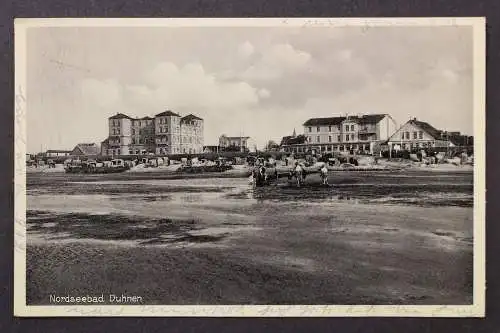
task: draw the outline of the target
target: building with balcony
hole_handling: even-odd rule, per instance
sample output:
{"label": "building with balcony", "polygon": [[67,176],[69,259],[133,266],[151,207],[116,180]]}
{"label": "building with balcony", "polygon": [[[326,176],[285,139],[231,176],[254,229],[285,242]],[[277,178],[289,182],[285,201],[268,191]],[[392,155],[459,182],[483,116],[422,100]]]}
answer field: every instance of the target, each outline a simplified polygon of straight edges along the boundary
{"label": "building with balcony", "polygon": [[323,118],[312,118],[308,120],[303,124],[304,134],[296,138],[290,137],[284,137],[282,141],[281,150],[287,152],[306,153],[321,153],[348,152],[366,154],[376,154],[380,149],[380,144],[387,140],[396,129],[395,121],[389,114],[368,114],[366,115],[343,116]]}
{"label": "building with balcony", "polygon": [[191,114],[187,116],[182,117],[178,114],[168,110],[151,117],[133,118],[121,113],[118,113],[108,119],[109,125],[109,137],[101,143],[101,153],[104,155],[135,155],[154,154],[161,155],[187,153],[201,153],[203,149],[203,119]]}

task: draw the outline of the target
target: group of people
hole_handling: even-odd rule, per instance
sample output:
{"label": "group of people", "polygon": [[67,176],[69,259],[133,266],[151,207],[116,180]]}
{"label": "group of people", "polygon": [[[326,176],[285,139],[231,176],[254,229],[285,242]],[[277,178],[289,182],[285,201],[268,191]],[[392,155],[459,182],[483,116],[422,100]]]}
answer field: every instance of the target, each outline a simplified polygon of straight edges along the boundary
{"label": "group of people", "polygon": [[[269,176],[263,163],[255,167],[252,171],[250,178],[251,183],[255,186],[260,186],[268,183]],[[288,177],[290,179],[295,178],[297,182],[297,186],[301,186],[305,180],[306,173],[305,171],[305,167],[297,161],[296,161],[294,166],[291,168],[290,173]],[[326,163],[324,163],[319,170],[323,185],[328,185],[328,169]],[[278,174],[277,170],[274,171],[276,178],[278,178]]]}
{"label": "group of people", "polygon": [[[300,186],[301,184],[305,179],[305,170],[303,166],[298,162],[295,162],[295,165],[292,170],[290,174],[290,178],[294,176],[297,180],[297,185]],[[322,180],[322,184],[324,185],[328,185],[328,169],[326,165],[326,163],[324,163],[320,169],[320,175]]]}

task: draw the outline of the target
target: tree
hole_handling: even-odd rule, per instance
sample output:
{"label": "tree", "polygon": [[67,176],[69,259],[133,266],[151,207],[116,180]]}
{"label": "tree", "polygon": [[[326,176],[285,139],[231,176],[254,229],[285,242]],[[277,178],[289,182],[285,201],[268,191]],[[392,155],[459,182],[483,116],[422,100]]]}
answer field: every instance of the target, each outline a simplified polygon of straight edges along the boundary
{"label": "tree", "polygon": [[275,141],[271,140],[269,140],[265,148],[266,151],[274,151],[278,149],[279,147],[279,146]]}

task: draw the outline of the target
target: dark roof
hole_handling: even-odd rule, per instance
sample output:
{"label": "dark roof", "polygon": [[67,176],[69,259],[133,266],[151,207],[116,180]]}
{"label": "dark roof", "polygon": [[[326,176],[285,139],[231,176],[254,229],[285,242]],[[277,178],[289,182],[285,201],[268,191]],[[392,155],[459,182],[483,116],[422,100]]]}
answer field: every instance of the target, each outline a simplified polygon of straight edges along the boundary
{"label": "dark roof", "polygon": [[121,113],[117,113],[117,114],[108,118],[109,119],[134,119],[129,116]]}
{"label": "dark roof", "polygon": [[109,142],[109,138],[107,138],[100,143],[104,144],[108,144]]}
{"label": "dark roof", "polygon": [[306,121],[303,125],[306,126],[316,126],[335,125],[340,125],[343,121],[348,120],[357,122],[361,124],[375,124],[382,120],[387,114],[366,114],[368,115],[357,116],[339,117],[317,118],[312,118]]}
{"label": "dark roof", "polygon": [[327,118],[312,118],[306,121],[303,125],[306,126],[310,126],[329,125],[337,125],[342,123],[346,118],[347,117],[329,117]]}
{"label": "dark roof", "polygon": [[72,151],[66,150],[47,150],[46,153],[69,153]]}
{"label": "dark roof", "polygon": [[357,118],[359,123],[362,124],[375,124],[381,121],[386,115],[384,114],[367,114],[369,115],[364,115],[360,117],[355,117]]}
{"label": "dark roof", "polygon": [[80,143],[74,148],[72,152],[78,149],[82,152],[83,155],[97,155],[100,153],[99,148],[95,143]]}
{"label": "dark roof", "polygon": [[153,120],[154,118],[147,116],[140,118],[137,119],[140,120]]}
{"label": "dark roof", "polygon": [[192,114],[190,114],[181,118],[181,121],[198,120],[203,120],[203,119]]}
{"label": "dark roof", "polygon": [[248,139],[251,137],[247,136],[233,136],[231,137],[223,135],[222,137],[221,135],[221,139],[223,137],[230,140],[241,139]]}
{"label": "dark roof", "polygon": [[446,133],[443,133],[444,138],[448,138],[448,140],[452,142],[454,145],[458,146],[465,145],[466,143],[470,141],[470,137],[466,135],[463,135],[459,132],[447,132],[448,136],[446,136]]}
{"label": "dark roof", "polygon": [[306,137],[303,135],[299,135],[294,137],[292,136],[287,136],[283,137],[280,144],[281,146],[285,145],[302,144],[306,142]]}
{"label": "dark roof", "polygon": [[441,139],[441,135],[442,131],[438,130],[428,123],[427,122],[419,121],[415,119],[411,119],[408,123],[412,124],[420,128],[424,131],[428,133],[430,135],[435,139]]}
{"label": "dark roof", "polygon": [[164,116],[175,116],[180,117],[180,115],[169,110],[167,110],[165,111],[155,115],[155,117]]}

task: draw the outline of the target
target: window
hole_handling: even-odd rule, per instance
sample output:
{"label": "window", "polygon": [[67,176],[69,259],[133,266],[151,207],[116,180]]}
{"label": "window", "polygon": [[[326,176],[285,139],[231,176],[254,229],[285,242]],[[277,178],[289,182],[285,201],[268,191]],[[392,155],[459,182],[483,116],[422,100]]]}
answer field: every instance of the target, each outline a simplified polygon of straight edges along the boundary
{"label": "window", "polygon": [[346,135],[346,141],[349,141],[349,135]]}
{"label": "window", "polygon": [[312,130],[312,128],[310,127],[308,127],[308,131],[311,132]]}
{"label": "window", "polygon": [[349,125],[346,125],[345,128],[346,131],[349,131]]}
{"label": "window", "polygon": [[333,131],[332,130],[331,124],[329,127],[329,132]]}
{"label": "window", "polygon": [[328,139],[329,142],[332,142],[332,136],[329,136]]}
{"label": "window", "polygon": [[339,131],[341,131],[341,125],[337,125],[338,132]]}
{"label": "window", "polygon": [[419,131],[419,139],[423,139],[423,131]]}
{"label": "window", "polygon": [[132,129],[132,135],[135,135],[135,129]]}
{"label": "window", "polygon": [[402,139],[406,138],[404,137],[405,135],[403,131],[401,134],[401,139]]}
{"label": "window", "polygon": [[118,127],[117,131],[117,134],[120,134],[120,129]]}
{"label": "window", "polygon": [[135,144],[136,142],[135,138],[132,138],[132,144]]}
{"label": "window", "polygon": [[318,140],[316,140],[318,144],[320,141],[320,136],[318,136],[315,138]]}
{"label": "window", "polygon": [[341,135],[338,135],[337,139],[339,139],[336,141],[341,142]]}
{"label": "window", "polygon": [[351,125],[351,131],[354,131],[354,125]]}
{"label": "window", "polygon": [[417,132],[413,132],[413,139],[417,139]]}
{"label": "window", "polygon": [[114,135],[116,134],[115,129],[112,129],[113,136]]}
{"label": "window", "polygon": [[406,139],[408,139],[409,141],[410,137],[410,132],[406,132]]}
{"label": "window", "polygon": [[311,137],[306,138],[308,139],[308,142],[311,142]]}
{"label": "window", "polygon": [[351,134],[351,140],[354,141],[354,134]]}
{"label": "window", "polygon": [[320,132],[320,128],[321,127],[317,126],[317,132]]}

